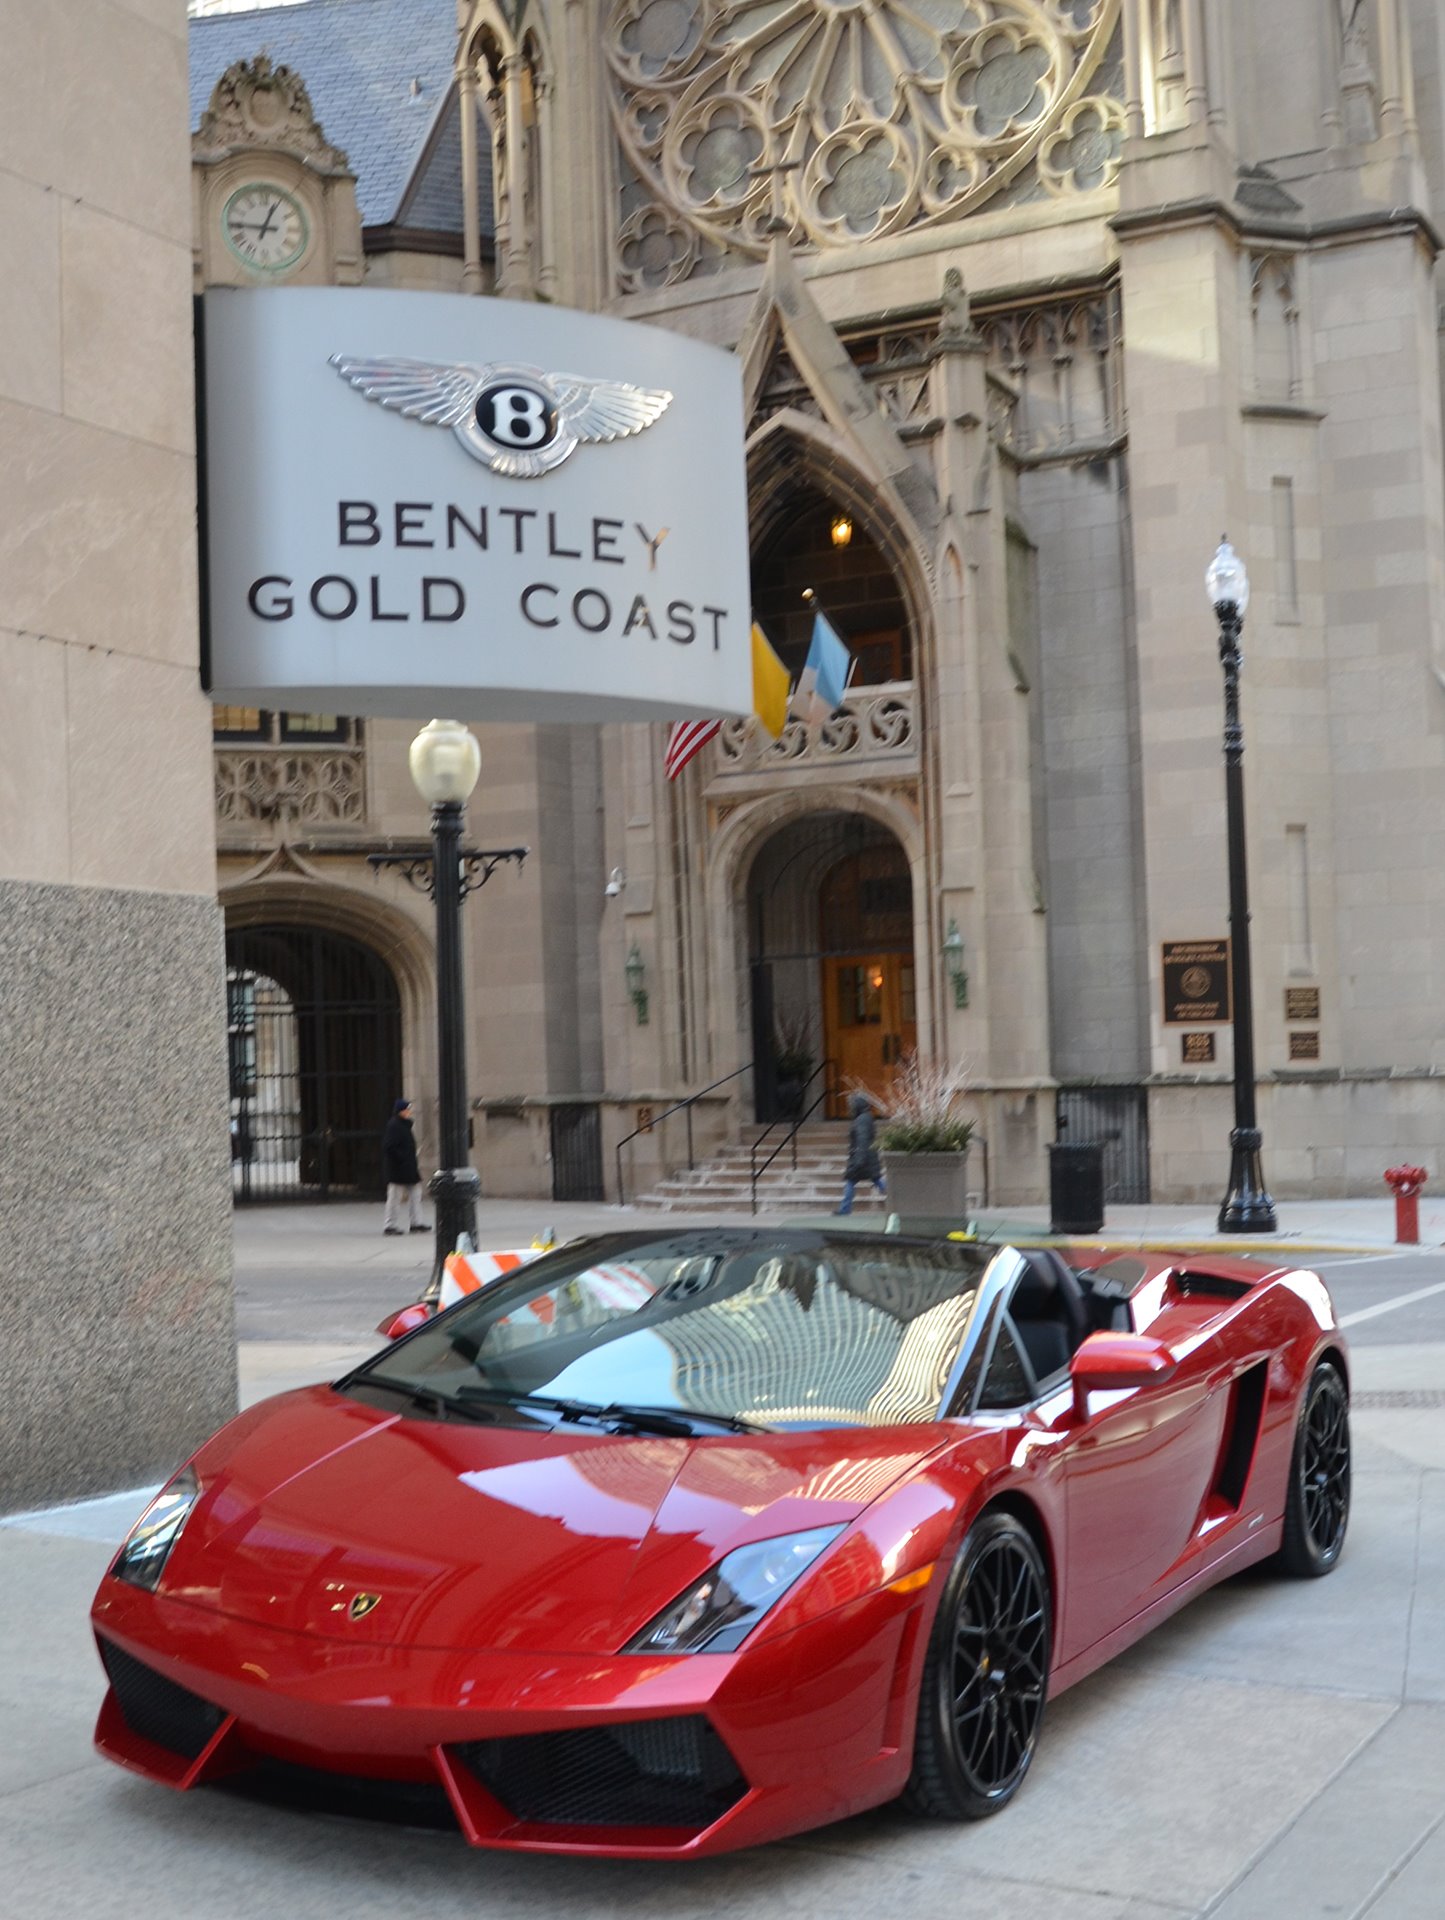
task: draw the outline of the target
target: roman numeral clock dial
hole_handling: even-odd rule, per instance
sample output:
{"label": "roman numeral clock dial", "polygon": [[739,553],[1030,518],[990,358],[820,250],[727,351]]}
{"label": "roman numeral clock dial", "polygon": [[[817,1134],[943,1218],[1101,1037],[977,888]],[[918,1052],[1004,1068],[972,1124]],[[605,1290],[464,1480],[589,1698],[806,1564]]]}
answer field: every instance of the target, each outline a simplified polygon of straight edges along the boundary
{"label": "roman numeral clock dial", "polygon": [[250,183],[237,188],[225,202],[221,216],[222,231],[230,251],[248,267],[276,274],[294,265],[304,255],[309,239],[309,227],[303,208],[293,196],[280,187],[263,183]]}

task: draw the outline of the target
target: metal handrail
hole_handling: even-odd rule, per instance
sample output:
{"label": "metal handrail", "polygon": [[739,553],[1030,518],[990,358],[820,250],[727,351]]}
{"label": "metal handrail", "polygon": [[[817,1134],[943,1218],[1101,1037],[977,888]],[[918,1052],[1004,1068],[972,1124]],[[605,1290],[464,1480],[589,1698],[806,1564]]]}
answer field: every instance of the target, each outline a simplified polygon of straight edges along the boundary
{"label": "metal handrail", "polygon": [[622,1149],[640,1134],[653,1131],[659,1123],[679,1111],[687,1111],[687,1129],[688,1169],[693,1170],[695,1163],[692,1124],[692,1108],[695,1103],[728,1083],[753,1069],[755,1062],[751,1060],[746,1064],[684,1099],[674,1103],[618,1141],[615,1150],[615,1159],[617,1182],[617,1205],[626,1205],[622,1166]]}
{"label": "metal handrail", "polygon": [[783,1124],[781,1119],[775,1120],[753,1141],[750,1159],[750,1202],[752,1215],[757,1213],[757,1187],[759,1179],[785,1149],[791,1146],[793,1170],[797,1167],[797,1133],[819,1106],[836,1097],[837,1087],[832,1071],[838,1063],[826,1058],[809,1076],[803,1084],[804,1094],[821,1072],[825,1076],[822,1090],[797,1116],[789,1132],[777,1145],[760,1166],[757,1160],[758,1150],[777,1126]]}

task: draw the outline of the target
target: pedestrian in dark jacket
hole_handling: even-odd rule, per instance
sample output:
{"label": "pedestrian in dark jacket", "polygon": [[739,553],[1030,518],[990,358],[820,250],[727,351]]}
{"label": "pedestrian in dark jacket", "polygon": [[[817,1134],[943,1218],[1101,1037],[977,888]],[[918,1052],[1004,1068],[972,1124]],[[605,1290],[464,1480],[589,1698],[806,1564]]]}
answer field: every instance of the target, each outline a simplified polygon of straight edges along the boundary
{"label": "pedestrian in dark jacket", "polygon": [[875,1125],[871,1102],[867,1093],[855,1092],[849,1102],[851,1118],[847,1161],[845,1167],[842,1203],[836,1211],[839,1215],[851,1214],[857,1184],[865,1180],[871,1182],[881,1195],[887,1193],[875,1138]]}
{"label": "pedestrian in dark jacket", "polygon": [[404,1208],[408,1212],[411,1232],[431,1231],[420,1215],[422,1186],[413,1127],[413,1108],[404,1096],[396,1100],[382,1135],[383,1173],[387,1188],[383,1233],[396,1236],[404,1232],[399,1219]]}

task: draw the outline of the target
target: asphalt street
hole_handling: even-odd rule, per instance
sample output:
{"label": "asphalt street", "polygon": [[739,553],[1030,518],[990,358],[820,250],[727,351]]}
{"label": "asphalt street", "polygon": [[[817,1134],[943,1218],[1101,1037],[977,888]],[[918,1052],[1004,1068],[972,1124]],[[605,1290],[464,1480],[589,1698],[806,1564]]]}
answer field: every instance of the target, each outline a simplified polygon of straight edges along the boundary
{"label": "asphalt street", "polygon": [[[0,1522],[0,1603],[6,1623],[0,1688],[0,1912],[56,1920],[278,1920],[344,1913],[346,1920],[638,1920],[770,1915],[782,1920],[865,1920],[892,1908],[926,1920],[1442,1920],[1445,1879],[1445,1251],[1393,1249],[1379,1207],[1295,1223],[1292,1244],[1267,1249],[1328,1278],[1352,1345],[1356,1479],[1350,1537],[1340,1566],[1327,1580],[1297,1584],[1254,1570],[1205,1595],[1105,1669],[1052,1703],[1030,1782],[1001,1818],[969,1826],[926,1824],[889,1807],[774,1846],[683,1867],[472,1853],[453,1833],[421,1832],[254,1804],[220,1790],[176,1796],[97,1760],[89,1739],[103,1684],[86,1623],[90,1595],[144,1492]],[[237,1217],[237,1307],[243,1398],[332,1374],[376,1345],[375,1320],[417,1292],[431,1265],[429,1238],[382,1239],[377,1209],[273,1209]],[[488,1203],[488,1244],[524,1246],[551,1209]],[[613,1209],[558,1217],[558,1236],[622,1222]],[[1184,1234],[1192,1219],[1158,1209],[1130,1229]]]}

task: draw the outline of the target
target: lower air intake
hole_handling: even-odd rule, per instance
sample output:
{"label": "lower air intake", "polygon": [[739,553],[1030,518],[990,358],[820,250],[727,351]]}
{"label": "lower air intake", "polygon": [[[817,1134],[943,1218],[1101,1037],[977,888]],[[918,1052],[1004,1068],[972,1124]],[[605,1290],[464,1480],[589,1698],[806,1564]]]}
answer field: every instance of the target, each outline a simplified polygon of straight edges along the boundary
{"label": "lower air intake", "polygon": [[100,1640],[101,1655],[122,1716],[130,1730],[138,1736],[189,1760],[197,1759],[226,1718],[223,1710],[185,1689],[111,1643]]}
{"label": "lower air intake", "polygon": [[691,1716],[473,1742],[454,1748],[456,1756],[517,1820],[540,1824],[645,1827],[671,1826],[699,1830],[713,1823],[743,1796],[747,1784],[725,1745],[705,1716]]}

